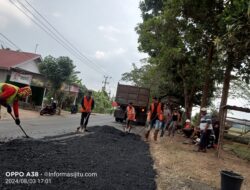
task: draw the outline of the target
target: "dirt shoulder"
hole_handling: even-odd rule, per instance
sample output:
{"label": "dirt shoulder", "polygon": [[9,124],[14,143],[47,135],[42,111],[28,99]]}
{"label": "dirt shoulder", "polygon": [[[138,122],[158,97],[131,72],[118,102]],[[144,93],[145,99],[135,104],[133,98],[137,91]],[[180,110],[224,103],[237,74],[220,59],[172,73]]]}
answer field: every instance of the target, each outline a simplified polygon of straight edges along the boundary
{"label": "dirt shoulder", "polygon": [[[34,118],[36,118],[40,116],[39,112],[35,111],[27,110],[19,109],[19,115],[21,119]],[[12,120],[12,117],[8,114],[6,109],[5,107],[1,107],[1,120]]]}
{"label": "dirt shoulder", "polygon": [[[38,111],[34,111],[30,110],[19,109],[19,115],[20,119],[26,119],[42,117],[47,117],[45,116],[40,116],[40,113]],[[0,116],[1,114],[0,120],[12,120],[12,118],[7,112],[6,108],[2,107],[1,106]],[[61,116],[63,117],[67,117],[67,116],[71,115],[70,112],[62,110],[61,112]]]}
{"label": "dirt shoulder", "polygon": [[246,190],[250,189],[250,164],[248,161],[238,158],[234,155],[228,152],[223,152],[221,160],[216,157],[216,153],[214,149],[209,149],[207,153],[193,152],[197,148],[195,145],[187,144],[183,144],[183,142],[188,140],[186,138],[178,135],[172,139],[171,141],[169,137],[163,137],[160,141],[156,143],[151,140],[150,143],[150,150],[154,160],[154,165],[158,175],[156,179],[158,190],[170,190],[174,189],[197,190],[201,190],[220,189],[220,179],[221,181],[220,172],[222,170],[226,170],[233,171],[239,173],[244,176],[245,179],[242,185],[242,190]]}

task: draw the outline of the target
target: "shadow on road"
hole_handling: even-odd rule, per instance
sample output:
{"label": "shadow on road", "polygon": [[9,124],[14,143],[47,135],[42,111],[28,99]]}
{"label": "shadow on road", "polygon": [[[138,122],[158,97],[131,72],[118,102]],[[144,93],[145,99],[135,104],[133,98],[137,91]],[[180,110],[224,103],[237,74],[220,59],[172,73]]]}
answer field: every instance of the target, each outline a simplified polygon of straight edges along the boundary
{"label": "shadow on road", "polygon": [[[63,135],[64,138],[59,140],[48,139],[38,140],[14,140],[4,144],[0,145],[0,168],[1,174],[0,189],[91,189],[114,190],[125,190],[129,189],[142,190],[151,190],[156,189],[155,178],[156,173],[153,168],[153,161],[150,155],[148,144],[142,141],[140,136],[134,134],[124,135],[121,131],[109,126],[97,126],[91,128],[91,133],[84,136],[75,136],[71,133]],[[51,184],[43,184],[23,185],[17,184],[13,185],[5,184],[7,178],[4,173],[8,171],[13,172],[13,171],[30,172],[39,172],[40,176],[38,178],[32,177],[32,179],[51,178]],[[48,177],[42,176],[46,172],[78,172],[97,173],[97,177]],[[62,137],[62,135],[54,138]],[[13,177],[11,179],[18,179]]]}

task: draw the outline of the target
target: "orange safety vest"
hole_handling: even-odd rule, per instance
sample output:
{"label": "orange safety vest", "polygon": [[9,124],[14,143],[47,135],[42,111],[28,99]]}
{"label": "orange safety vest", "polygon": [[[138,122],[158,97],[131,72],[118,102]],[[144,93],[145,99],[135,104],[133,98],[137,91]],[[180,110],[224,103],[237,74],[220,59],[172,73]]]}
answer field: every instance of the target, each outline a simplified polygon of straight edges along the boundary
{"label": "orange safety vest", "polygon": [[[165,120],[164,119],[164,115],[163,112],[161,108],[161,103],[158,103],[157,110],[158,119],[161,121]],[[151,106],[151,113],[153,113],[154,109],[154,103],[152,103]]]}
{"label": "orange safety vest", "polygon": [[131,107],[127,106],[127,116],[128,120],[133,120],[134,122],[135,118],[135,111],[134,107]]}
{"label": "orange safety vest", "polygon": [[91,97],[88,101],[86,96],[84,96],[84,98],[83,104],[85,108],[84,110],[83,106],[80,111],[83,112],[91,112],[92,103],[93,101]]}
{"label": "orange safety vest", "polygon": [[9,84],[5,83],[0,83],[0,95],[2,93],[2,89],[4,85],[7,85],[14,88],[15,89],[15,93],[6,99],[6,103],[8,104],[12,104],[15,100],[17,97],[16,98],[19,88],[19,87]]}

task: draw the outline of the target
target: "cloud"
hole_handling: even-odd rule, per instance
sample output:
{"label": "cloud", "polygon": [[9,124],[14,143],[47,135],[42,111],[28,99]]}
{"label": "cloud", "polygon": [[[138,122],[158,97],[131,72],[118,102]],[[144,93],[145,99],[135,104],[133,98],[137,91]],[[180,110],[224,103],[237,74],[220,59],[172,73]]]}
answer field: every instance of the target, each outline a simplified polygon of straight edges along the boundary
{"label": "cloud", "polygon": [[52,16],[56,18],[58,18],[62,17],[62,14],[59,12],[56,11],[52,13]]}
{"label": "cloud", "polygon": [[102,32],[111,34],[112,33],[121,33],[121,31],[117,28],[111,25],[106,26],[102,26],[102,25],[98,27],[98,30],[102,31]]}
{"label": "cloud", "polygon": [[113,54],[119,55],[123,54],[127,51],[126,50],[122,48],[119,48],[113,51],[115,53]]}
{"label": "cloud", "polygon": [[122,48],[119,48],[109,51],[106,52],[98,50],[95,52],[95,58],[99,60],[106,59],[116,56],[119,56],[127,52],[126,51],[126,50]]}
{"label": "cloud", "polygon": [[95,58],[98,59],[103,59],[105,56],[105,52],[101,51],[99,51],[99,50],[95,52]]}
{"label": "cloud", "polygon": [[[30,19],[28,18],[9,1],[5,0],[1,0],[0,3],[0,17],[4,17],[5,19],[5,25],[9,24],[14,20],[12,19],[17,20],[22,23],[26,25],[26,26],[30,26],[32,23]],[[1,21],[3,20],[2,18]],[[2,21],[1,24],[2,26]]]}

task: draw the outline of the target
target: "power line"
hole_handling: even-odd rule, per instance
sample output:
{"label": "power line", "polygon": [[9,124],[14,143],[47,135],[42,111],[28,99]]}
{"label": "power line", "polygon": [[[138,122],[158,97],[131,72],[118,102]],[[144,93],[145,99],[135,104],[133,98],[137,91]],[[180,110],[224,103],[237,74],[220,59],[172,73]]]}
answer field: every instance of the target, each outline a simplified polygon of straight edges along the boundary
{"label": "power line", "polygon": [[[28,9],[23,3],[19,2],[19,7],[16,3],[11,0],[9,0],[14,6],[24,14],[31,20],[40,28],[51,37],[67,50],[69,52],[72,54],[82,62],[85,64],[86,64],[83,60],[81,56],[80,58],[77,52],[76,54],[76,51],[60,38],[59,39],[57,34],[56,34],[38,18],[33,13],[33,12]],[[98,68],[92,67],[95,65],[86,65],[88,66],[101,74],[103,73],[97,69]],[[28,14],[25,12],[27,11],[35,18],[33,18]],[[24,8],[24,9],[21,8],[20,5]],[[25,8],[26,11],[24,11]]]}
{"label": "power line", "polygon": [[12,46],[18,49],[16,50],[21,50],[18,46],[7,37],[3,34],[1,32],[0,35],[5,39],[6,39],[9,44],[14,45]]}
{"label": "power line", "polygon": [[105,74],[106,72],[106,71],[94,62],[91,60],[76,48],[77,47],[73,44],[62,35],[48,20],[35,8],[26,0],[25,1],[29,6],[30,7],[46,22],[60,37],[64,40],[75,50],[83,57],[91,63],[92,63],[102,70]]}
{"label": "power line", "polygon": [[[18,2],[23,8],[31,14],[34,18],[33,18],[25,12],[19,6],[18,8],[16,4],[13,4],[28,17],[36,24],[45,32],[49,35],[61,45],[82,62],[84,63],[84,62],[75,51],[74,49],[73,49],[65,42],[60,38],[58,38],[58,35],[42,22],[37,16],[33,14],[33,12],[28,9],[23,3],[19,2]],[[98,72],[100,71],[93,67],[91,68]],[[100,74],[102,74],[101,71]]]}

